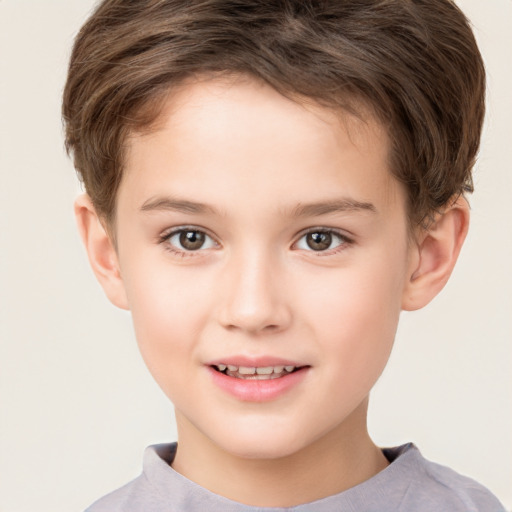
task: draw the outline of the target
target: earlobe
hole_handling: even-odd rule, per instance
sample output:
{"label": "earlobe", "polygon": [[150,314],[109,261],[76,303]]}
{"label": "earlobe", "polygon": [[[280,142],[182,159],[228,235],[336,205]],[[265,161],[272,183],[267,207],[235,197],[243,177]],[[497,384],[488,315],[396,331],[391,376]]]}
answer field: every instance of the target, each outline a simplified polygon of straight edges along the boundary
{"label": "earlobe", "polygon": [[467,201],[461,196],[459,199],[437,215],[432,225],[419,234],[415,247],[411,248],[412,254],[408,280],[405,285],[402,303],[402,310],[417,310],[428,304],[443,288],[449,279],[459,255],[469,227],[469,207]]}
{"label": "earlobe", "polygon": [[87,194],[83,194],[76,199],[74,208],[78,229],[87,252],[90,264],[100,284],[111,302],[118,307],[124,309],[129,309],[123,281],[120,271],[117,254],[112,240],[97,214],[90,198]]}

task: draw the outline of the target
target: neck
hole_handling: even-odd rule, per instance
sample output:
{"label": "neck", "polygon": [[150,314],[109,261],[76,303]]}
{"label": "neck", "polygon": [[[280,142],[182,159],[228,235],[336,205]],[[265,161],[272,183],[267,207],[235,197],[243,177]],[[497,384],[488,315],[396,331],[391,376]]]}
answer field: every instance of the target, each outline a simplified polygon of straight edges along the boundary
{"label": "neck", "polygon": [[345,422],[313,443],[295,453],[282,457],[270,459],[248,459],[234,455],[211,443],[197,438],[201,436],[190,424],[184,425],[185,420],[177,415],[179,438],[178,450],[172,466],[176,471],[210,491],[243,504],[261,507],[289,507],[314,501],[346,490],[367,480],[386,467],[388,463],[381,451],[372,441],[367,433],[366,422],[367,400],[350,415]]}

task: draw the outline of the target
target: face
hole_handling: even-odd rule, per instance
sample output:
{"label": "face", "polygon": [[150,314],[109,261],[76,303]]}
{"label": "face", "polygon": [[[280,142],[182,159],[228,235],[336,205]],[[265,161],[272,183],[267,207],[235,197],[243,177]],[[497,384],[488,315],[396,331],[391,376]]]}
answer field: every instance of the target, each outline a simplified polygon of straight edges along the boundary
{"label": "face", "polygon": [[188,83],[170,98],[156,131],[130,138],[124,177],[119,190],[116,228],[120,271],[142,356],[157,382],[175,405],[180,440],[188,438],[238,456],[254,458],[282,457],[302,450],[345,426],[362,406],[385,365],[393,343],[405,284],[410,274],[405,193],[388,170],[388,141],[383,129],[373,119],[362,120],[286,99],[265,85],[242,79],[236,82],[210,81]]}

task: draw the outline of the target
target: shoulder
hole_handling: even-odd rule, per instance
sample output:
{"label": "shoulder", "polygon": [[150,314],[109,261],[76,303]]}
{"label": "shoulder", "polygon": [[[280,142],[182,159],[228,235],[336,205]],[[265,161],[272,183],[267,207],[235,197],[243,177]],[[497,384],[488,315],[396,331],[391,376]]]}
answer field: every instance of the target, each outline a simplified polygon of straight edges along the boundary
{"label": "shoulder", "polygon": [[445,466],[426,460],[423,467],[427,477],[439,490],[442,495],[443,492],[452,494],[455,501],[461,504],[461,510],[475,511],[504,511],[505,509],[494,495],[485,487],[469,477],[464,476]]}
{"label": "shoulder", "polygon": [[99,499],[90,506],[85,512],[125,512],[129,510],[131,512],[146,512],[149,510],[160,510],[158,501],[159,497],[151,488],[151,484],[146,479],[144,473],[131,482]]}
{"label": "shoulder", "polygon": [[405,455],[407,459],[403,465],[404,473],[407,472],[407,488],[403,495],[400,510],[424,510],[478,512],[482,511],[489,512],[505,512],[504,507],[494,495],[485,487],[469,477],[464,476],[445,466],[435,463],[424,458],[414,445],[410,444],[397,449],[403,452],[398,456],[398,460]]}
{"label": "shoulder", "polygon": [[159,473],[165,473],[165,470],[173,459],[176,449],[176,443],[168,444],[156,445],[148,447],[144,453],[143,468],[142,474],[127,484],[101,498],[92,504],[85,512],[125,512],[129,510],[131,512],[142,512],[162,510],[163,500],[160,492],[158,486]]}
{"label": "shoulder", "polygon": [[134,497],[140,493],[136,490],[140,485],[140,476],[133,481],[118,489],[101,498],[88,507],[85,512],[120,512],[125,510],[125,505],[132,502]]}

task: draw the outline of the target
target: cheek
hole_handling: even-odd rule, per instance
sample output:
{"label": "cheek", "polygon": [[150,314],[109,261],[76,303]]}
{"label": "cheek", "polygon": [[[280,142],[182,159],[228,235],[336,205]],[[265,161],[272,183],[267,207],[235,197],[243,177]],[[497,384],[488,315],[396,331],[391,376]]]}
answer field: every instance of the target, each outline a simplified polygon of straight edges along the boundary
{"label": "cheek", "polygon": [[377,264],[361,264],[357,266],[350,266],[345,269],[331,270],[321,276],[317,275],[308,281],[303,281],[299,287],[303,290],[308,289],[308,294],[299,294],[297,289],[295,296],[301,300],[301,311],[311,311],[311,320],[326,330],[331,330],[333,335],[347,333],[369,333],[375,331],[380,331],[388,325],[394,325],[400,312],[401,296],[403,285],[403,277],[397,266],[382,260]]}
{"label": "cheek", "polygon": [[207,319],[208,302],[209,298],[205,292],[210,287],[198,285],[197,280],[191,280],[185,271],[164,265],[147,265],[144,270],[130,273],[131,279],[126,285],[136,337],[142,357],[153,376],[167,393],[168,383],[186,372],[189,365],[194,363],[195,335]]}
{"label": "cheek", "polygon": [[400,313],[402,277],[400,271],[400,265],[394,265],[389,261],[382,259],[379,264],[361,265],[357,270],[352,267],[332,274],[322,282],[317,281],[307,302],[302,305],[301,309],[307,312],[308,323],[313,326],[314,336],[323,354],[333,361],[332,372],[338,372],[336,378],[340,386],[347,388],[358,387],[369,390],[384,368],[392,348]]}

